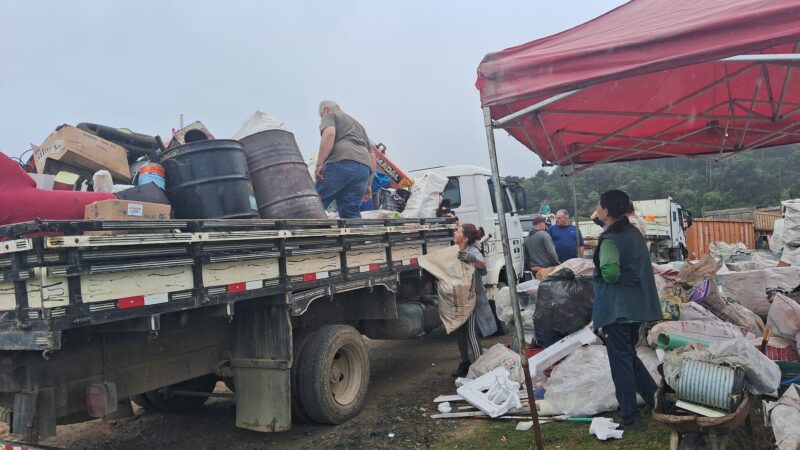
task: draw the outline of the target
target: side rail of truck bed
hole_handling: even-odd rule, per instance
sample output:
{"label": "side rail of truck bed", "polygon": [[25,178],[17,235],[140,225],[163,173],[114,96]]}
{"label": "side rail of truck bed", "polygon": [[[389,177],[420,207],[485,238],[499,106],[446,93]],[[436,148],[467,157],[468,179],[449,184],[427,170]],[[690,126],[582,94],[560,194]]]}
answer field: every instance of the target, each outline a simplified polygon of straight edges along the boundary
{"label": "side rail of truck bed", "polygon": [[382,220],[182,220],[127,222],[107,221],[41,221],[0,227],[0,281],[0,350],[56,350],[60,348],[61,331],[82,326],[134,319],[146,320],[153,331],[158,331],[160,314],[216,305],[223,314],[232,315],[234,304],[239,300],[283,294],[293,315],[301,315],[313,299],[345,291],[382,285],[394,291],[401,272],[418,270],[417,257],[435,249],[451,245],[454,223],[444,219],[390,219]]}

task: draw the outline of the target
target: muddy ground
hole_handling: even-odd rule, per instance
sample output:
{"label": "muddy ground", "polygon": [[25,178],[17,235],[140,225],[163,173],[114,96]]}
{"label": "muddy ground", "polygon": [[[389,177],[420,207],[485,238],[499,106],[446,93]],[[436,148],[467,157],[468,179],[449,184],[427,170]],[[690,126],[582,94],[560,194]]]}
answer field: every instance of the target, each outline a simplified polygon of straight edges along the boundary
{"label": "muddy ground", "polygon": [[[211,398],[204,406],[190,413],[181,415],[147,411],[134,406],[135,417],[105,422],[97,420],[78,424],[59,426],[57,436],[45,440],[41,444],[53,447],[75,449],[137,449],[141,448],[202,449],[322,448],[328,449],[369,448],[426,448],[438,441],[470,432],[480,422],[470,419],[433,420],[427,416],[437,413],[433,399],[439,395],[456,393],[451,374],[460,361],[454,336],[447,336],[440,330],[419,338],[401,341],[377,341],[367,339],[371,360],[371,382],[367,399],[361,413],[351,421],[338,426],[327,426],[312,424],[296,424],[289,433],[265,434],[235,428],[235,406],[232,398]],[[496,342],[510,342],[510,336],[483,340],[482,345],[487,347]],[[5,427],[0,429],[0,438],[8,438]],[[219,383],[217,389],[225,391],[224,385]]]}

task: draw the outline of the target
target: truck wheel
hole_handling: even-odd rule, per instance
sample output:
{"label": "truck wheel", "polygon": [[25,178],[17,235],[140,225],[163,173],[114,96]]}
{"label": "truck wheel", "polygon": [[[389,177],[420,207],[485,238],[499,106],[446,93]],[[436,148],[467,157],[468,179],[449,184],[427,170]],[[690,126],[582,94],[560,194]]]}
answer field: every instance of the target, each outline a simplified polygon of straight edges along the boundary
{"label": "truck wheel", "polygon": [[150,410],[151,411],[156,409],[146,396],[145,394],[139,394],[129,397],[133,402],[142,408],[146,410]]}
{"label": "truck wheel", "polygon": [[361,335],[352,326],[338,325],[327,325],[314,332],[308,338],[300,359],[299,376],[299,387],[302,404],[308,416],[317,423],[340,424],[357,415],[365,399],[369,382],[370,368],[368,351]]}
{"label": "truck wheel", "polygon": [[[143,394],[156,410],[167,412],[179,413],[200,407],[209,398],[204,396],[188,396],[174,395],[170,397],[166,397],[160,390],[155,390]],[[169,386],[171,389],[209,393],[213,392],[218,379],[215,375],[206,375]]]}
{"label": "truck wheel", "polygon": [[307,414],[303,406],[300,391],[300,383],[299,370],[301,356],[306,342],[308,341],[308,337],[313,333],[299,332],[293,336],[293,359],[291,371],[291,400],[292,418],[293,422],[310,422],[311,420]]}

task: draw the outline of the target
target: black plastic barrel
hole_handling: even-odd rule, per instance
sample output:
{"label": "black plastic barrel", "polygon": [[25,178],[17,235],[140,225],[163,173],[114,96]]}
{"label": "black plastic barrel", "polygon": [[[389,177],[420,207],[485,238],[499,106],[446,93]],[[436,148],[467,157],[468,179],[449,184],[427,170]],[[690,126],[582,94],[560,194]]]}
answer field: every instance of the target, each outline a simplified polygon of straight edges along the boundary
{"label": "black plastic barrel", "polygon": [[326,214],[307,167],[299,150],[293,134],[284,130],[275,129],[259,132],[241,139],[249,167],[260,217],[264,219],[327,219]]}
{"label": "black plastic barrel", "polygon": [[233,140],[206,140],[187,144],[172,148],[162,155],[160,161],[165,171],[166,193],[173,208],[175,218],[183,219],[242,218],[258,218],[253,191],[243,146],[240,142]]}

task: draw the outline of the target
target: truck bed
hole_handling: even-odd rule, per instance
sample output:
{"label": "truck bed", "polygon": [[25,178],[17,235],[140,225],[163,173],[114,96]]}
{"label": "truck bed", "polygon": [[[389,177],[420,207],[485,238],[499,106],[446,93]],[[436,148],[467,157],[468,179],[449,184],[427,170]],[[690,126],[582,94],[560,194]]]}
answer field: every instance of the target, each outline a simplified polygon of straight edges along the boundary
{"label": "truck bed", "polygon": [[125,222],[109,221],[43,221],[18,224],[0,228],[0,292],[0,350],[58,350],[61,345],[61,332],[72,328],[142,318],[157,332],[161,314],[215,306],[222,312],[231,314],[236,301],[284,293],[292,316],[302,315],[312,300],[339,292],[382,285],[393,291],[401,272],[418,270],[417,257],[435,249],[451,245],[454,223],[444,219],[392,219],[388,220],[186,220]]}

